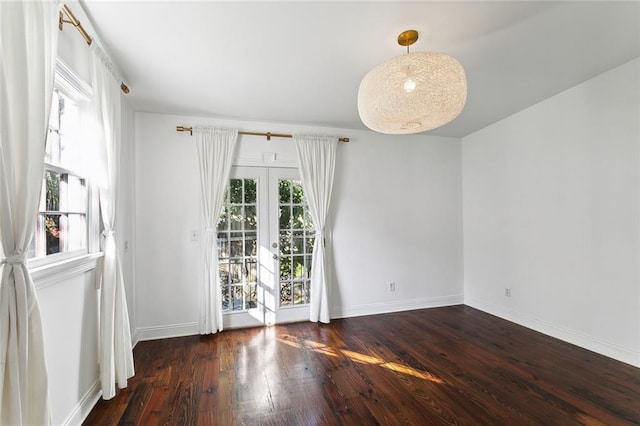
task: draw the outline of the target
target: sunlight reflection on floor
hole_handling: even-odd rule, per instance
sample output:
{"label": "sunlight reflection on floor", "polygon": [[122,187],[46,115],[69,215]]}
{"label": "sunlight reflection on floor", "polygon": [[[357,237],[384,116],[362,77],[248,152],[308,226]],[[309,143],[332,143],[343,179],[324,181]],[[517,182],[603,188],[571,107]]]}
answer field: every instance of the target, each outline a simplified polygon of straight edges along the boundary
{"label": "sunlight reflection on floor", "polygon": [[297,342],[293,336],[284,336],[284,338],[277,337],[278,341],[292,347],[300,349],[308,349],[314,352],[320,353],[328,356],[337,357],[341,354],[355,362],[371,365],[376,365],[389,370],[440,384],[445,384],[445,381],[426,371],[421,371],[408,366],[392,362],[388,362],[381,358],[352,351],[343,349],[333,349],[324,344],[308,340],[306,340],[302,343]]}

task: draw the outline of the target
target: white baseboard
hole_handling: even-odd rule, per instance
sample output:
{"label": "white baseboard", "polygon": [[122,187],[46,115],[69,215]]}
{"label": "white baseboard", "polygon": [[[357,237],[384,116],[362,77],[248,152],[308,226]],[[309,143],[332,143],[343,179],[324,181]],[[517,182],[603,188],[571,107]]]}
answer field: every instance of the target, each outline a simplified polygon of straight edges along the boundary
{"label": "white baseboard", "polygon": [[[333,309],[331,318],[343,318],[403,311],[463,304],[464,300],[462,295],[450,296],[403,301],[372,304],[338,308]],[[134,346],[141,341],[153,340],[194,335],[200,334],[198,323],[186,323],[180,324],[137,328],[132,334],[132,345]],[[236,327],[227,327],[231,329]]]}
{"label": "white baseboard", "polygon": [[544,320],[489,302],[469,297],[464,297],[464,303],[469,306],[550,336],[614,359],[640,368],[640,352],[616,345]]}
{"label": "white baseboard", "polygon": [[154,340],[168,338],[196,335],[200,334],[199,329],[199,323],[184,323],[182,324],[178,324],[163,326],[144,327],[138,328],[134,331],[132,340],[134,346],[140,341]]}
{"label": "white baseboard", "polygon": [[63,423],[66,426],[70,426],[81,425],[89,414],[99,399],[102,394],[101,392],[101,388],[99,379],[96,380],[80,400],[74,409]]}
{"label": "white baseboard", "polygon": [[361,305],[342,307],[337,307],[333,309],[331,318],[345,318],[388,313],[438,307],[446,306],[459,305],[464,303],[464,297],[461,295],[448,296],[389,302]]}

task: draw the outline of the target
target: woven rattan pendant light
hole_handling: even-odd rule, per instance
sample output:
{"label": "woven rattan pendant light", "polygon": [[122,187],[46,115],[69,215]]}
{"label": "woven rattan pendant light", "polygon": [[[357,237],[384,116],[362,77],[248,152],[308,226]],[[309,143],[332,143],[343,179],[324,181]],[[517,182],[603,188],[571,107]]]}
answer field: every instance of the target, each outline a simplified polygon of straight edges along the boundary
{"label": "woven rattan pendant light", "polygon": [[[368,127],[377,132],[389,134],[404,134],[424,132],[447,124],[459,115],[465,105],[467,93],[466,77],[463,66],[454,58],[443,53],[431,52],[418,52],[401,55],[379,65],[366,74],[360,84],[358,95],[358,108],[361,120]],[[399,34],[398,43],[402,46],[409,46],[417,41],[418,33],[412,29]]]}

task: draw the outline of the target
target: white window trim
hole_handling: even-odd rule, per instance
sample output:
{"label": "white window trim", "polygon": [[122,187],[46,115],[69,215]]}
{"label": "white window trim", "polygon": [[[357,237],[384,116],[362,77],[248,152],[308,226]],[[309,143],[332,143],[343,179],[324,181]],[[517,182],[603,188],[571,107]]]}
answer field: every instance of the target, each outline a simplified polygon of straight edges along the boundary
{"label": "white window trim", "polygon": [[85,254],[68,259],[51,262],[38,267],[29,267],[36,289],[39,290],[57,283],[62,282],[82,273],[90,271],[96,268],[98,262],[103,256],[103,252]]}
{"label": "white window trim", "polygon": [[[32,276],[36,289],[41,289],[66,280],[76,275],[95,269],[99,260],[104,256],[100,249],[100,219],[98,197],[98,192],[89,180],[87,190],[88,203],[87,218],[87,249],[54,254],[44,257],[27,259],[27,264]],[[92,95],[92,88],[83,80],[67,65],[58,57],[56,61],[55,87],[67,96],[78,102],[90,102]]]}
{"label": "white window trim", "polygon": [[55,81],[56,87],[69,97],[73,98],[79,102],[89,102],[92,98],[92,90],[91,86],[79,77],[64,61],[57,57],[56,64]]}

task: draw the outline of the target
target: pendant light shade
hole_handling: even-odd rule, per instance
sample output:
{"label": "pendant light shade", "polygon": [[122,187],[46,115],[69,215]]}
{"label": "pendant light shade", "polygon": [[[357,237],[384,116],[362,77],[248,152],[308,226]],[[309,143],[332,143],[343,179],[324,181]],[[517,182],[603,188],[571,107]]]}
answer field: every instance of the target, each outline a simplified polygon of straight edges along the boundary
{"label": "pendant light shade", "polygon": [[[377,132],[389,134],[405,134],[422,132],[436,128],[448,123],[460,114],[466,102],[467,87],[464,69],[456,59],[443,53],[429,52],[416,52],[399,56],[379,65],[366,74],[360,85],[358,93],[358,108],[361,120],[368,127]],[[414,30],[415,38],[406,44],[401,43],[401,38],[406,32],[401,34],[398,40],[400,44],[407,46],[417,40],[417,34]]]}

